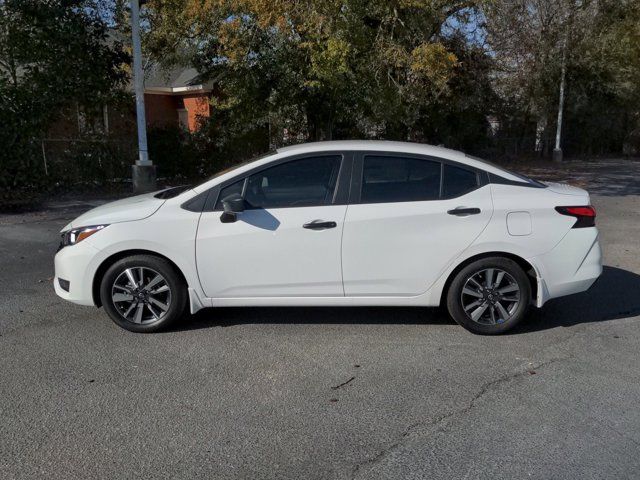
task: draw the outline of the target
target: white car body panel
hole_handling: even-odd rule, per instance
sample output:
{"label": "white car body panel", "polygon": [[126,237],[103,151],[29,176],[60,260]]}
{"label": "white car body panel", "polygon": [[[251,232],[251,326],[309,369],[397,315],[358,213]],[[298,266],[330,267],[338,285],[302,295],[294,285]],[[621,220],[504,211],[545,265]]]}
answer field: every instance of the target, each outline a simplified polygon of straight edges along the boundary
{"label": "white car body panel", "polygon": [[63,231],[79,227],[100,224],[110,224],[122,222],[135,221],[146,218],[152,215],[161,207],[165,200],[154,198],[154,193],[148,193],[127,198],[108,203],[89,210],[75,219],[62,229]]}
{"label": "white car body panel", "polygon": [[[346,205],[329,205],[320,207],[249,210],[242,213],[237,222],[226,224],[221,229],[220,212],[204,212],[199,225],[196,252],[199,276],[204,291],[212,298],[243,297],[344,296],[341,269],[341,238]],[[335,221],[338,227],[325,230],[305,230],[302,225],[314,220]]]}
{"label": "white car body panel", "polygon": [[[586,290],[602,272],[602,256],[596,227],[571,229],[575,219],[555,212],[555,206],[589,205],[589,194],[581,189],[553,183],[546,188],[529,188],[520,177],[455,151],[412,143],[352,141],[348,142],[325,142],[285,148],[272,155],[219,176],[166,201],[149,194],[114,202],[89,211],[68,224],[65,229],[104,224],[110,225],[76,245],[63,248],[55,255],[55,292],[66,300],[85,305],[95,305],[94,282],[107,261],[129,252],[158,254],[172,261],[187,281],[191,312],[210,306],[298,306],[314,305],[439,306],[448,279],[465,261],[480,255],[507,254],[529,263],[536,287],[535,305],[542,306],[548,299]],[[414,202],[342,205],[242,211],[236,223],[220,223],[220,211],[192,212],[181,207],[186,201],[255,168],[290,156],[324,151],[383,151],[418,154],[445,159],[500,176],[506,183],[489,183],[465,195],[451,199]],[[303,224],[318,219],[337,222],[337,228],[319,231],[302,229]],[[466,217],[450,216],[446,212],[457,207],[478,207],[482,213]],[[70,281],[70,292],[59,287],[58,278]]]}
{"label": "white car body panel", "polygon": [[[493,208],[489,184],[465,195],[453,199],[413,202],[349,205],[347,212],[342,242],[344,287],[346,296],[417,296],[425,293],[453,260],[459,257],[483,231],[492,216]],[[481,211],[480,215],[452,216],[446,212],[458,207],[478,207]]]}
{"label": "white car body panel", "polygon": [[[57,254],[55,259],[56,275],[72,280],[78,287],[70,292],[63,292],[56,283],[56,292],[64,298],[85,305],[96,304],[92,295],[93,279],[98,269],[107,259],[122,252],[129,251],[156,253],[169,259],[176,265],[187,281],[188,286],[193,289],[200,299],[206,298],[200,286],[194,259],[195,255],[195,240],[200,213],[186,211],[180,207],[181,201],[173,199],[166,201],[162,208],[162,215],[153,215],[139,221],[131,221],[112,224],[97,234],[72,247],[63,248]],[[211,302],[200,300],[205,305]]]}

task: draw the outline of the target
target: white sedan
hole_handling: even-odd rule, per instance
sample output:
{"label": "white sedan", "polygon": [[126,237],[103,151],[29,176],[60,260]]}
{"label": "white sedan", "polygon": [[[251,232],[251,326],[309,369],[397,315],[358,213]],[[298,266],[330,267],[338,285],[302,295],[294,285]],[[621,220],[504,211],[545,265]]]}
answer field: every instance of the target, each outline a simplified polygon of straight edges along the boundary
{"label": "white sedan", "polygon": [[195,187],[179,187],[113,202],[86,212],[62,229],[62,244],[55,258],[55,291],[60,297],[79,304],[101,306],[118,325],[135,332],[154,332],[181,318],[188,308],[193,313],[208,306],[446,306],[454,320],[472,332],[484,334],[504,333],[523,319],[530,304],[540,308],[549,299],[587,290],[602,272],[602,258],[593,209],[587,191],[563,184],[541,183],[455,151],[421,144],[374,141],[336,141],[290,146],[222,173]]}

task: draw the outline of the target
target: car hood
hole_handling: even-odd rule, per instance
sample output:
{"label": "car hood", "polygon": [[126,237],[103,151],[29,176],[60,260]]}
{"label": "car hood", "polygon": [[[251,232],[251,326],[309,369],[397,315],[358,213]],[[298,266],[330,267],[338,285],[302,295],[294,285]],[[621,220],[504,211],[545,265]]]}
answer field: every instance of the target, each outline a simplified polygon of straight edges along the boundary
{"label": "car hood", "polygon": [[63,232],[72,228],[95,225],[108,224],[131,221],[140,220],[148,217],[155,213],[166,200],[153,197],[159,192],[154,192],[135,196],[108,203],[92,209],[81,215],[65,226],[62,230]]}

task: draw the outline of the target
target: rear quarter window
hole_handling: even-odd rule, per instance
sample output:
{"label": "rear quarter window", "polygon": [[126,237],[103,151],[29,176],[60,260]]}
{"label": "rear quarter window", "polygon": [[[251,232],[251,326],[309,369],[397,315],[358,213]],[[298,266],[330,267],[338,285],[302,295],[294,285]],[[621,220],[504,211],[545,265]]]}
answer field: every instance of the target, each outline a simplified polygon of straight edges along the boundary
{"label": "rear quarter window", "polygon": [[465,168],[447,164],[444,164],[443,175],[442,198],[450,198],[457,197],[476,189],[479,185],[479,180],[477,172]]}

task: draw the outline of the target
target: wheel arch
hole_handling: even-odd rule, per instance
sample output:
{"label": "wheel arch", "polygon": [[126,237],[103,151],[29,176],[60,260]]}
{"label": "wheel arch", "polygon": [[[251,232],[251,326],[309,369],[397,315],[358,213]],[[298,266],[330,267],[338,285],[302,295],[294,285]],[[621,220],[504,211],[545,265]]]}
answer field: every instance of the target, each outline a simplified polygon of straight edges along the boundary
{"label": "wheel arch", "polygon": [[452,270],[447,278],[441,293],[440,300],[440,305],[445,305],[447,293],[450,286],[457,273],[470,264],[481,259],[491,257],[501,257],[510,259],[517,263],[522,268],[530,282],[531,290],[531,299],[535,302],[538,297],[539,291],[539,280],[536,268],[529,262],[523,258],[515,254],[501,251],[490,251],[477,254],[465,259]]}
{"label": "wheel arch", "polygon": [[105,274],[111,265],[124,258],[135,255],[147,255],[154,256],[161,258],[170,263],[175,270],[180,276],[188,289],[189,285],[185,275],[175,262],[166,256],[154,251],[142,249],[132,249],[128,250],[124,250],[111,255],[102,261],[95,273],[92,284],[92,298],[94,303],[97,307],[101,307],[102,305],[100,297],[100,285]]}

